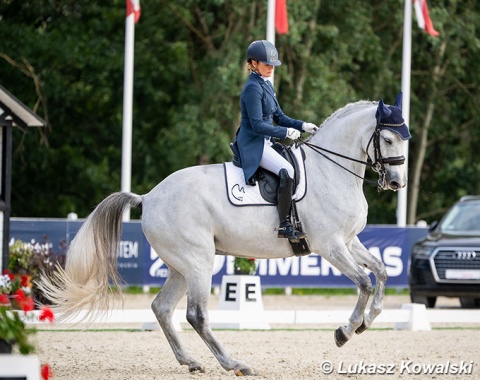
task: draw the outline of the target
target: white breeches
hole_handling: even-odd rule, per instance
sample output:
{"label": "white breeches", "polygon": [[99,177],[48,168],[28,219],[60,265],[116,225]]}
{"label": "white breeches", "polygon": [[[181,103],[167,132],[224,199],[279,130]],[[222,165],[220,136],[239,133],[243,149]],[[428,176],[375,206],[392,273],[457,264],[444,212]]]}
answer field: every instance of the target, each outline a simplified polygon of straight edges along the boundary
{"label": "white breeches", "polygon": [[278,175],[281,169],[286,169],[290,178],[294,178],[294,169],[292,165],[285,159],[274,149],[273,149],[269,140],[265,139],[264,142],[264,146],[262,158],[259,166]]}

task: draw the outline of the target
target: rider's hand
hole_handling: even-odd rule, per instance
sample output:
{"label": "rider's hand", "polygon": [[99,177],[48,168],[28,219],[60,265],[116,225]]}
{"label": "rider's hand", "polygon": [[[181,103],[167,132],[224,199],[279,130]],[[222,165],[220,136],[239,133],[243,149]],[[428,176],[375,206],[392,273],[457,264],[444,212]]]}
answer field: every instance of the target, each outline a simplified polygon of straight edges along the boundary
{"label": "rider's hand", "polygon": [[286,138],[288,138],[292,140],[296,140],[300,137],[301,133],[297,129],[291,128],[287,128],[287,133]]}
{"label": "rider's hand", "polygon": [[303,131],[309,133],[313,133],[318,130],[318,128],[315,124],[311,123],[304,122],[302,125],[302,127]]}

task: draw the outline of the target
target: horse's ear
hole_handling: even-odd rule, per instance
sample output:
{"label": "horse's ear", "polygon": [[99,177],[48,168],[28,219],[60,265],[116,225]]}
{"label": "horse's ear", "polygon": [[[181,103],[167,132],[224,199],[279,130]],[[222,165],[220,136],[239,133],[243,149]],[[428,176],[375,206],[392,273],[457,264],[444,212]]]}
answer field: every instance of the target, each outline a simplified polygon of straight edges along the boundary
{"label": "horse's ear", "polygon": [[403,97],[403,93],[400,91],[397,95],[395,101],[394,106],[398,107],[401,111],[402,107]]}
{"label": "horse's ear", "polygon": [[382,120],[390,115],[392,111],[387,107],[385,105],[382,98],[380,100],[378,104],[376,116],[378,120]]}

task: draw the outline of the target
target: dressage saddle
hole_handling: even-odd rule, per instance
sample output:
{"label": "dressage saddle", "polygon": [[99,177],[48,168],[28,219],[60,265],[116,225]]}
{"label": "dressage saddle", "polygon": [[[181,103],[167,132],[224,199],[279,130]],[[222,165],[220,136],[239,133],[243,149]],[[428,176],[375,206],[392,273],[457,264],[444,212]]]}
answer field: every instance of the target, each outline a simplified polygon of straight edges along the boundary
{"label": "dressage saddle", "polygon": [[[280,180],[277,175],[261,167],[259,167],[253,176],[248,180],[247,184],[251,186],[259,186],[260,193],[266,201],[273,204],[277,204],[277,192]],[[298,175],[299,171],[299,166],[300,164],[295,157],[290,147],[277,142],[274,142],[272,147],[294,167],[293,189],[293,193],[295,193],[296,188],[299,183],[300,179]],[[241,162],[235,151],[234,145],[231,142],[230,147],[233,153],[232,162],[234,165],[241,168]],[[305,153],[301,147],[302,159],[305,160]]]}

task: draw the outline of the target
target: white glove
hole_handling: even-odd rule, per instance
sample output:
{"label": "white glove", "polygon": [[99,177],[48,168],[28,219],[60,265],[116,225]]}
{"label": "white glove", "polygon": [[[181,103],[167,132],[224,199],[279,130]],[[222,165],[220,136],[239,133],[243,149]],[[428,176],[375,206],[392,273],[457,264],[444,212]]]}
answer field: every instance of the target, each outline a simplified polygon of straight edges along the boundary
{"label": "white glove", "polygon": [[288,138],[292,140],[297,140],[301,135],[300,131],[296,130],[298,129],[291,128],[287,128],[287,133],[286,138]]}
{"label": "white glove", "polygon": [[302,125],[302,127],[303,131],[309,133],[313,133],[318,130],[318,128],[315,124],[311,123],[304,122]]}

